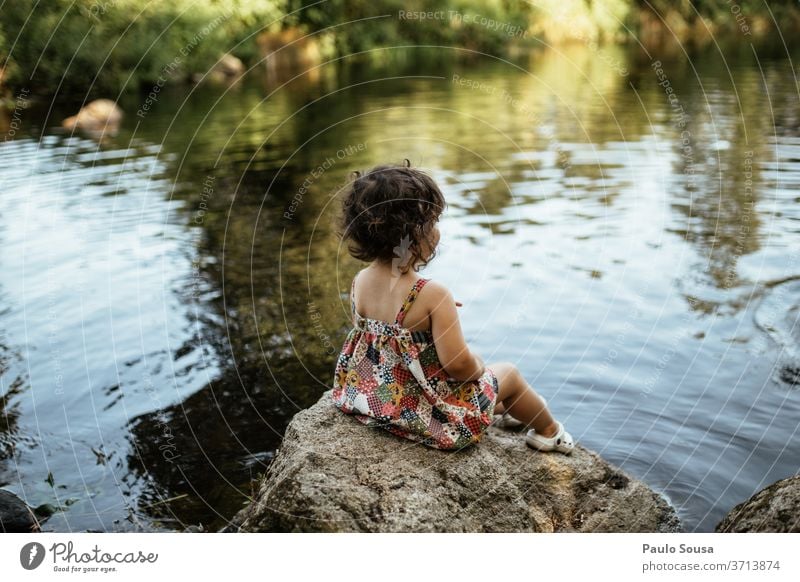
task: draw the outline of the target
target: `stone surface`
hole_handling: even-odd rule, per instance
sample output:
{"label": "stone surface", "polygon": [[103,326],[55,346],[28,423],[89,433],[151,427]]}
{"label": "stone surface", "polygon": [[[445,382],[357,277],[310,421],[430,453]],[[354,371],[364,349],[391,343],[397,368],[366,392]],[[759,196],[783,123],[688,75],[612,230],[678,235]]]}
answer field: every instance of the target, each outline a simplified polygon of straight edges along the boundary
{"label": "stone surface", "polygon": [[123,116],[123,112],[114,101],[107,99],[98,99],[86,104],[76,115],[66,118],[61,125],[66,129],[73,130],[83,130],[89,132],[105,131],[108,130],[114,131],[118,128]]}
{"label": "stone surface", "polygon": [[578,444],[572,456],[534,451],[525,444],[523,433],[491,427],[481,443],[460,451],[441,451],[402,439],[384,430],[366,427],[333,406],[328,390],[314,406],[297,414],[287,429],[281,448],[270,466],[251,505],[239,512],[224,531],[391,532],[681,532],[680,524],[671,506],[656,492]]}
{"label": "stone surface", "polygon": [[725,532],[740,533],[749,532],[800,533],[800,474],[778,481],[759,491],[750,498],[734,507],[715,528],[715,532]]}
{"label": "stone surface", "polygon": [[241,75],[245,72],[246,68],[240,59],[230,54],[225,54],[220,59],[218,63],[213,67],[213,71],[226,77],[235,77]]}
{"label": "stone surface", "polygon": [[27,533],[39,531],[39,524],[32,511],[21,498],[9,491],[0,489],[0,532],[7,533]]}

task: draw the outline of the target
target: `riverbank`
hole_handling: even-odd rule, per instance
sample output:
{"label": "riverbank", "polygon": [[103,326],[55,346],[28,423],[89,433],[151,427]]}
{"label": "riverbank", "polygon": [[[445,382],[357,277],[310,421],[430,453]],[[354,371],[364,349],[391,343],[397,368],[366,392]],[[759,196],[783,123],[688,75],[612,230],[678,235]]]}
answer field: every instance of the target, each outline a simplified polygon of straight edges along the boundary
{"label": "riverbank", "polygon": [[390,0],[378,2],[333,2],[295,13],[287,3],[252,4],[243,0],[223,5],[181,0],[149,6],[142,10],[137,2],[126,0],[104,4],[89,0],[78,0],[67,8],[59,4],[39,4],[33,13],[26,4],[5,6],[0,31],[0,109],[13,110],[17,96],[23,91],[44,96],[73,93],[99,97],[149,89],[167,81],[172,83],[202,80],[223,61],[234,57],[248,67],[264,67],[273,77],[285,69],[305,69],[339,58],[385,61],[400,58],[401,49],[411,47],[437,47],[437,58],[473,60],[484,54],[505,58],[534,49],[561,44],[630,44],[650,52],[683,54],[727,38],[748,44],[776,41],[778,24],[783,35],[800,30],[800,11],[794,6],[777,6],[772,9],[729,2],[720,5],[704,2],[678,7],[669,2],[639,3],[621,0],[599,4],[575,0],[551,0],[514,7],[488,6],[480,2],[409,3]]}

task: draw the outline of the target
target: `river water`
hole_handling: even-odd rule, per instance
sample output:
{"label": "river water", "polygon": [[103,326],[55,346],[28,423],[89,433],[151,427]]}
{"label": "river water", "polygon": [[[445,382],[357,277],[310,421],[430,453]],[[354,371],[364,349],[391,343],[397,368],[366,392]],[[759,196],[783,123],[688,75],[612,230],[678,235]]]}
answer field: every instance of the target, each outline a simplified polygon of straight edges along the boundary
{"label": "river water", "polygon": [[577,46],[505,62],[485,56],[467,64],[412,57],[375,65],[341,63],[279,84],[257,69],[232,88],[167,85],[149,111],[137,115],[146,94],[120,98],[126,117],[119,133],[100,142],[57,127],[80,103],[35,103],[21,113],[22,127],[0,147],[0,484],[35,506],[48,503],[60,509],[44,526],[52,531],[171,531],[195,524],[216,531],[243,505],[269,464],[292,415],[316,401],[330,383],[337,351],[347,331],[349,283],[358,266],[335,237],[336,195],[352,170],[406,158],[435,175],[447,197],[440,254],[422,274],[444,281],[462,303],[462,326],[472,346],[487,361],[515,361],[577,440],[668,497],[688,531],[710,531],[729,509],[766,485],[800,469],[800,332],[796,323],[800,312],[800,105],[791,60],[740,50],[734,59],[717,51],[653,60],[616,48]]}

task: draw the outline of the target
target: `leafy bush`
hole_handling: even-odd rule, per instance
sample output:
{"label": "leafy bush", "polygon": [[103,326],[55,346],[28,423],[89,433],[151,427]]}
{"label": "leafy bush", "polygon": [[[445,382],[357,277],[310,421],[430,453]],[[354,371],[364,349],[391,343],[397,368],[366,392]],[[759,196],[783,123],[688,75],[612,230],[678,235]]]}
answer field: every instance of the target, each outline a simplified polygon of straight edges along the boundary
{"label": "leafy bush", "polygon": [[[283,15],[276,2],[253,2],[246,0],[212,1],[174,0],[144,4],[135,0],[52,0],[38,3],[34,0],[18,0],[3,6],[2,33],[5,38],[5,50],[14,64],[9,72],[9,84],[51,92],[57,89],[85,91],[91,86],[97,92],[116,92],[155,82],[160,76],[179,77],[207,70],[225,52],[269,21]],[[237,53],[246,58],[254,54],[253,42],[244,42]]]}
{"label": "leafy bush", "polygon": [[[449,2],[438,0],[385,0],[378,2],[367,0],[333,0],[317,5],[314,0],[288,0],[287,12],[292,13],[289,18],[293,24],[304,26],[315,32],[330,27],[334,34],[336,54],[342,55],[384,47],[434,45],[488,52],[503,55],[512,38],[521,40],[528,28],[529,4],[513,0],[453,0]],[[430,17],[417,17],[421,13],[430,14]]]}

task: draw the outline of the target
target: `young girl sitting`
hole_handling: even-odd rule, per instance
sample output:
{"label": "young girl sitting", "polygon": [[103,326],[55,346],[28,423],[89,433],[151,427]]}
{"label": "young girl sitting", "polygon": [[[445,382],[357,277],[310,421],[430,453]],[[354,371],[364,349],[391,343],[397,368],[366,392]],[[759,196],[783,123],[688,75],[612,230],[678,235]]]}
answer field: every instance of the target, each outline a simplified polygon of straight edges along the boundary
{"label": "young girl sitting", "polygon": [[445,205],[444,196],[431,177],[406,163],[402,166],[378,166],[364,175],[357,174],[343,202],[342,234],[353,257],[371,264],[354,277],[350,294],[353,323],[336,365],[332,399],[338,408],[368,426],[381,427],[397,435],[439,449],[459,449],[480,441],[486,430],[495,421],[494,414],[509,414],[527,428],[526,443],[535,449],[570,454],[574,447],[572,436],[551,415],[546,404],[510,362],[486,365],[466,344],[460,325],[457,310],[459,304],[444,285],[416,275],[434,256],[440,238],[437,223]]}

